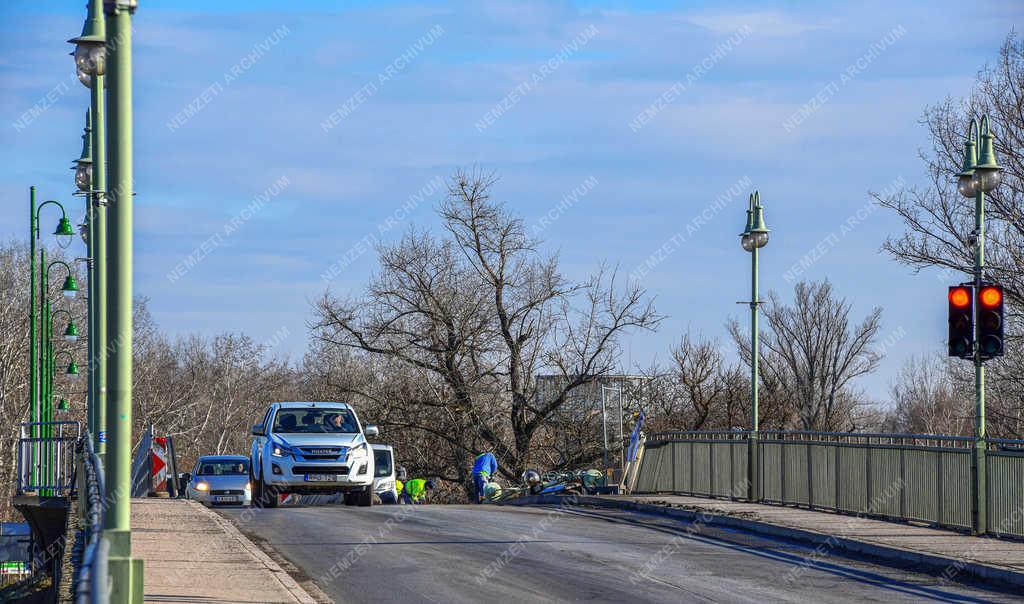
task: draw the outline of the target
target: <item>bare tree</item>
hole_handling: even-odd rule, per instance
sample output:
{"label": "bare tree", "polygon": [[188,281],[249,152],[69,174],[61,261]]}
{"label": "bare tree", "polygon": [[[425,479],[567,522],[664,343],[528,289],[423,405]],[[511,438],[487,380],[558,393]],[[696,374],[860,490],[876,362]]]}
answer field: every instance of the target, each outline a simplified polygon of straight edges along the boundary
{"label": "bare tree", "polygon": [[[362,297],[341,299],[327,292],[316,306],[318,319],[313,326],[317,337],[330,347],[349,348],[397,361],[422,374],[423,382],[434,385],[430,398],[419,400],[419,412],[409,417],[415,427],[463,451],[467,461],[482,445],[494,448],[507,475],[513,476],[524,470],[542,448],[544,427],[565,404],[572,391],[613,370],[617,359],[619,337],[631,329],[652,329],[661,321],[639,286],[620,284],[616,271],[601,267],[587,282],[571,283],[559,273],[557,257],[540,254],[537,241],[528,236],[522,222],[491,197],[495,176],[458,172],[449,182],[448,194],[438,209],[448,236],[439,237],[412,229],[398,244],[379,248],[381,269]],[[540,393],[534,378],[538,373],[554,373],[564,377],[564,385],[552,393]],[[432,422],[419,419],[444,411],[454,424],[445,434],[437,434]],[[579,450],[561,461],[565,466],[590,461],[592,453]]]}
{"label": "bare tree", "polygon": [[894,405],[887,422],[888,428],[894,431],[906,433],[966,435],[972,434],[973,394],[967,381],[956,377],[951,360],[936,356],[909,359],[890,388]]}
{"label": "bare tree", "polygon": [[[811,282],[800,282],[795,286],[793,306],[782,303],[774,292],[769,295],[769,303],[763,308],[768,330],[761,333],[762,353],[760,367],[769,409],[775,407],[783,428],[793,424],[804,430],[855,430],[861,427],[859,412],[863,402],[853,388],[853,380],[875,370],[882,356],[873,346],[880,327],[881,309],[876,307],[857,325],[850,325],[850,304],[844,299],[835,297],[830,282]],[[750,358],[749,334],[743,332],[736,320],[727,325],[746,363]]]}
{"label": "bare tree", "polygon": [[987,274],[1005,287],[1008,299],[1018,308],[1024,305],[1024,109],[1024,43],[1014,34],[1010,34],[1003,45],[997,62],[986,66],[978,73],[975,88],[969,98],[959,101],[949,98],[924,110],[923,122],[931,138],[931,148],[920,153],[931,182],[929,187],[903,189],[889,196],[874,196],[880,205],[895,212],[907,226],[903,236],[889,238],[882,247],[897,260],[917,270],[933,267],[948,269],[951,275],[973,272],[973,247],[970,242],[974,224],[974,203],[958,194],[954,174],[962,168],[964,142],[970,118],[989,114],[997,156],[1004,170],[1002,184],[986,196],[986,254]]}
{"label": "bare tree", "polygon": [[883,246],[896,260],[918,271],[932,267],[944,270],[949,284],[968,278],[974,263],[971,233],[974,229],[974,203],[958,194],[953,175],[960,170],[963,159],[963,145],[970,119],[985,114],[989,116],[999,162],[1003,168],[1002,184],[986,196],[986,277],[1005,287],[1007,306],[1007,356],[988,362],[988,414],[990,435],[1017,437],[1024,435],[1021,419],[1024,410],[1024,358],[1010,352],[1022,349],[1022,314],[1024,310],[1024,108],[1024,44],[1016,33],[1010,33],[1001,48],[998,59],[978,72],[974,88],[968,98],[960,100],[949,98],[925,109],[922,121],[931,137],[931,146],[920,154],[931,182],[929,186],[908,188],[886,196],[875,195],[877,202],[901,218],[906,228],[902,235],[889,238]]}

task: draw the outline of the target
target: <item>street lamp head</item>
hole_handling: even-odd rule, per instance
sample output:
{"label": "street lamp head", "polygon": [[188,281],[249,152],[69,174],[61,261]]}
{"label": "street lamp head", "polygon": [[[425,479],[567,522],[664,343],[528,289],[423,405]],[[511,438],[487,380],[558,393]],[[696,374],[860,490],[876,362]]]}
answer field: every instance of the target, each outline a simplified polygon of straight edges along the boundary
{"label": "street lamp head", "polygon": [[83,193],[91,190],[92,164],[93,164],[91,138],[92,126],[91,109],[86,111],[86,125],[84,129],[82,137],[83,141],[80,157],[74,161],[75,179],[75,183],[79,192]]}
{"label": "street lamp head", "polygon": [[749,242],[743,246],[745,250],[750,245],[750,250],[763,247],[767,244],[769,237],[769,230],[765,223],[763,215],[763,208],[760,203],[759,198],[759,192],[755,191],[750,200],[751,204],[749,227],[746,234],[749,238]]}
{"label": "street lamp head", "polygon": [[90,189],[92,177],[92,164],[91,160],[86,162],[77,162],[74,168],[75,172],[75,185],[79,193],[87,193]]}
{"label": "street lamp head", "polygon": [[57,237],[59,245],[63,248],[67,248],[71,241],[74,235],[74,231],[70,222],[66,216],[62,216],[59,221],[57,226],[53,234]]}
{"label": "street lamp head", "polygon": [[70,408],[69,401],[65,398],[61,398],[58,405],[57,409],[58,413],[64,414],[69,412]]}
{"label": "street lamp head", "polygon": [[961,170],[957,175],[958,179],[957,186],[958,190],[964,197],[973,198],[976,192],[973,180],[973,176],[976,162],[975,143],[971,140],[969,132],[967,139],[964,144],[964,156]]}
{"label": "street lamp head", "polygon": [[1001,181],[1002,168],[997,164],[993,143],[994,138],[989,129],[987,116],[983,116],[981,126],[982,130],[977,164],[974,170],[973,180],[975,187],[986,193],[992,191]]}
{"label": "street lamp head", "polygon": [[81,35],[67,41],[75,45],[75,50],[73,54],[76,66],[79,72],[89,76],[104,75],[106,58],[106,41],[104,36],[98,35],[97,30],[97,22],[91,18],[87,18],[83,26]]}
{"label": "street lamp head", "polygon": [[969,174],[959,174],[957,181],[957,188],[961,195],[968,198],[972,198],[975,197],[977,191],[975,185],[973,173]]}
{"label": "street lamp head", "polygon": [[741,235],[741,245],[744,251],[751,252],[756,249],[754,243],[755,243],[753,234],[746,233]]}
{"label": "street lamp head", "polygon": [[87,223],[79,224],[79,233],[84,243],[87,247],[89,244],[89,226]]}
{"label": "street lamp head", "polygon": [[63,283],[62,290],[63,294],[69,299],[74,298],[79,289],[79,287],[73,275],[69,274]]}
{"label": "street lamp head", "polygon": [[73,320],[69,320],[65,330],[63,336],[66,341],[72,342],[77,341],[80,335],[76,325]]}
{"label": "street lamp head", "polygon": [[65,376],[71,379],[76,379],[80,376],[77,364],[72,360],[68,365],[65,372]]}

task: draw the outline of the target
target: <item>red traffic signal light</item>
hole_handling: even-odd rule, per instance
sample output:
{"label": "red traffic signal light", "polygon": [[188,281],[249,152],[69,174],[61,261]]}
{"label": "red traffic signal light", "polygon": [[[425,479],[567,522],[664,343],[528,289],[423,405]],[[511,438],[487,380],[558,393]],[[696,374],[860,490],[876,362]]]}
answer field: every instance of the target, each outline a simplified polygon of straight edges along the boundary
{"label": "red traffic signal light", "polygon": [[973,287],[967,286],[951,286],[948,292],[948,356],[963,358],[972,358],[974,354],[974,316],[973,308],[974,296]]}
{"label": "red traffic signal light", "polygon": [[965,308],[969,306],[971,299],[970,288],[962,286],[955,287],[950,287],[948,297],[951,305],[956,308]]}
{"label": "red traffic signal light", "polygon": [[985,284],[979,288],[977,299],[978,303],[977,320],[978,325],[977,341],[982,360],[1004,355],[1004,300],[1002,287],[997,285]]}
{"label": "red traffic signal light", "polygon": [[982,307],[989,308],[994,308],[1001,305],[1003,298],[1002,288],[996,286],[986,285],[981,288],[978,297]]}

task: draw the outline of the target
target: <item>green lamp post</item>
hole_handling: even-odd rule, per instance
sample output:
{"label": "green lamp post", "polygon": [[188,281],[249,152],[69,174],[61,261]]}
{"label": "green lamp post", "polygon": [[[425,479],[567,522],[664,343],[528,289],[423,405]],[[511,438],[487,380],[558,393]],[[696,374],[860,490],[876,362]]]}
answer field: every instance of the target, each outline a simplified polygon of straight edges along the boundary
{"label": "green lamp post", "polygon": [[[980,121],[971,119],[964,146],[964,158],[961,171],[956,174],[958,191],[965,197],[975,199],[975,228],[972,234],[974,242],[974,269],[973,273],[974,291],[979,293],[984,279],[984,255],[985,233],[984,207],[985,195],[995,189],[1001,182],[1002,170],[996,159],[993,143],[994,137],[990,130],[988,116],[983,114]],[[975,455],[972,506],[972,530],[977,534],[983,534],[987,531],[986,465],[985,371],[980,349],[978,333],[979,323],[977,315],[978,309],[975,303],[974,313],[975,337],[974,365],[975,369]]]}
{"label": "green lamp post", "polygon": [[[51,355],[52,347],[50,343],[52,330],[52,315],[47,294],[49,290],[50,274],[54,266],[61,266],[68,272],[64,280],[61,289],[64,296],[69,299],[74,298],[80,289],[69,265],[65,262],[59,260],[46,264],[45,257],[45,250],[40,250],[41,267],[40,296],[40,338],[39,347],[40,355],[39,364],[43,367],[40,400],[41,405],[40,422],[52,422],[52,384],[53,362]],[[50,436],[50,430],[46,429],[43,436]]]}
{"label": "green lamp post", "polygon": [[[91,122],[87,123],[91,143],[90,154],[83,153],[76,165],[76,182],[80,193],[86,197],[86,243],[89,262],[89,382],[87,404],[90,430],[97,455],[103,461],[106,451],[107,348],[107,213],[105,193],[106,185],[106,145],[105,100],[108,53],[106,46],[106,25],[102,0],[88,0],[88,13],[80,36],[68,41],[76,46],[73,54],[79,79],[90,91],[90,112]],[[81,172],[87,172],[90,178],[87,184]],[[86,158],[89,167],[83,167]]]}
{"label": "green lamp post", "polygon": [[749,198],[746,227],[740,235],[742,248],[751,254],[751,298],[749,303],[751,314],[751,431],[748,441],[748,500],[753,501],[759,500],[760,492],[758,380],[759,368],[758,307],[760,303],[758,287],[758,250],[767,244],[769,237],[769,230],[766,226],[763,216],[763,209],[760,203],[759,192],[755,191]]}
{"label": "green lamp post", "polygon": [[[37,206],[36,199],[36,190],[34,186],[30,188],[30,232],[29,236],[30,292],[29,317],[30,332],[29,373],[30,422],[34,424],[31,431],[33,438],[41,436],[38,423],[42,421],[43,391],[43,366],[41,357],[44,353],[44,348],[38,348],[43,325],[43,301],[46,297],[45,290],[40,289],[37,297],[36,266],[37,248],[41,233],[40,224],[40,214],[45,206],[54,205],[60,209],[61,216],[53,233],[57,238],[59,246],[64,247],[70,245],[74,232],[63,205],[55,200],[47,200]],[[45,259],[44,251],[39,249],[40,275],[42,276]]]}
{"label": "green lamp post", "polygon": [[[106,369],[108,387],[106,420],[107,454],[104,460],[106,479],[106,501],[110,502],[104,518],[104,537],[109,543],[109,573],[112,583],[111,602],[143,602],[143,560],[132,558],[130,500],[125,495],[131,488],[132,368],[132,243],[133,239],[132,60],[132,17],[137,7],[137,0],[104,0],[106,55],[108,118],[107,178],[104,196],[109,212],[107,239],[111,261],[108,266],[109,296],[106,312],[108,331],[106,340],[117,344],[109,347]],[[91,16],[99,0],[90,0]]]}

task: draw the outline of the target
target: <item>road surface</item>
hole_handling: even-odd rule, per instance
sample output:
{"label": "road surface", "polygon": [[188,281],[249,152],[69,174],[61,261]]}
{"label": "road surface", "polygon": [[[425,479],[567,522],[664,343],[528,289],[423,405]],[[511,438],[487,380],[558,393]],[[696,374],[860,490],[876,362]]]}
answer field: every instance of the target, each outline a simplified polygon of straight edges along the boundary
{"label": "road surface", "polygon": [[309,576],[334,602],[475,602],[540,601],[751,602],[956,602],[1021,601],[1011,593],[984,586],[944,582],[938,577],[883,565],[794,542],[625,511],[544,507],[478,506],[377,506],[367,509],[334,505],[260,510],[225,509],[220,511],[258,542],[265,542]]}

